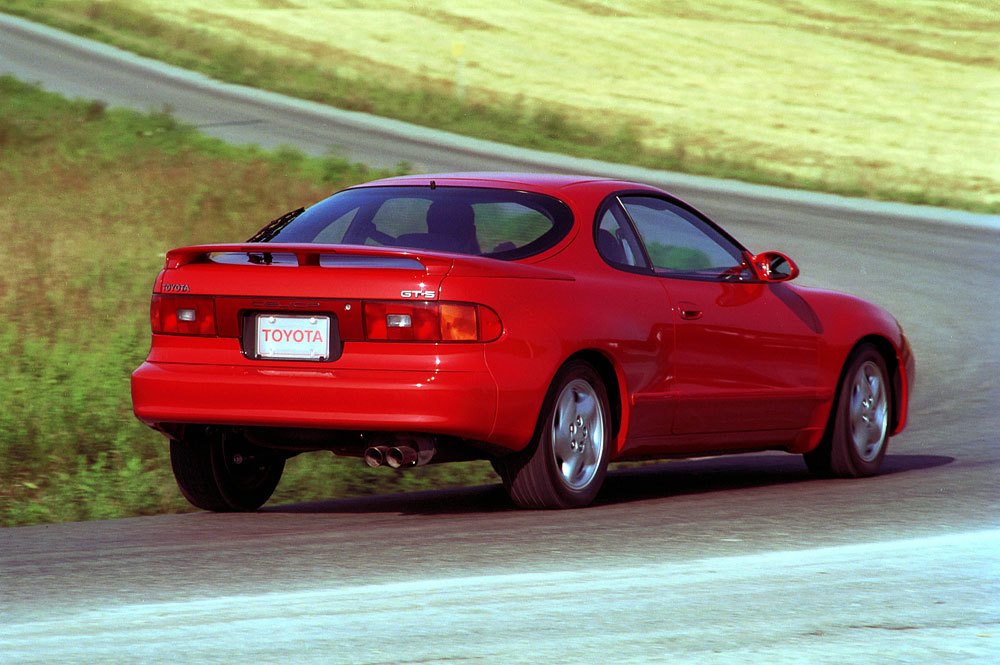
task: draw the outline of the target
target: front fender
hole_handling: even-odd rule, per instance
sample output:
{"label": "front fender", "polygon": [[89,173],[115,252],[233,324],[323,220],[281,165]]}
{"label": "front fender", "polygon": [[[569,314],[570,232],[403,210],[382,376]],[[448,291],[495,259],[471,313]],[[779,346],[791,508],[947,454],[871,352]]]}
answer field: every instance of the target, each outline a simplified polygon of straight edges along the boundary
{"label": "front fender", "polygon": [[[795,290],[809,303],[822,327],[822,339],[819,356],[819,376],[823,386],[832,386],[835,395],[818,413],[815,425],[825,430],[844,368],[855,349],[866,343],[874,344],[884,356],[891,376],[893,391],[893,421],[891,435],[899,434],[908,422],[908,409],[911,387],[915,378],[915,358],[911,347],[897,320],[884,308],[852,295],[818,289],[799,287]],[[818,438],[807,447],[811,448],[819,442]]]}

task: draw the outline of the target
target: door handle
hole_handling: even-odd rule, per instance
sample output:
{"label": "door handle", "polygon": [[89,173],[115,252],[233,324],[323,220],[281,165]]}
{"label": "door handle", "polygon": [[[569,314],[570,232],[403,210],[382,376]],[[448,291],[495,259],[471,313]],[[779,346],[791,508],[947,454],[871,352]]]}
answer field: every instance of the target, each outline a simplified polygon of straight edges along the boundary
{"label": "door handle", "polygon": [[703,315],[703,311],[696,304],[688,302],[680,302],[678,305],[678,311],[681,319],[686,320],[695,320],[700,319]]}

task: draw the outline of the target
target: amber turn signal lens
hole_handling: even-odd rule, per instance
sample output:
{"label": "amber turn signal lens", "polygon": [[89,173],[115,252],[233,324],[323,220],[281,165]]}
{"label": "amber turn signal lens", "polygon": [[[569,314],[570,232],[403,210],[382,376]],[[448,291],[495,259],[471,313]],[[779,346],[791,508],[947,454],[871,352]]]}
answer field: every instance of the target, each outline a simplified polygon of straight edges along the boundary
{"label": "amber turn signal lens", "polygon": [[478,341],[478,335],[477,311],[475,305],[441,303],[439,307],[440,315],[440,332],[442,341]]}

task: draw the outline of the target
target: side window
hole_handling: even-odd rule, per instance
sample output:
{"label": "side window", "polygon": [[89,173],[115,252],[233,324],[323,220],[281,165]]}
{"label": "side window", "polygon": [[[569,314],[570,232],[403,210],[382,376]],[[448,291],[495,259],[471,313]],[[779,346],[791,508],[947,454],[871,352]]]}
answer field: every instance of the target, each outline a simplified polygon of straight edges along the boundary
{"label": "side window", "polygon": [[641,268],[648,269],[648,265],[642,252],[640,244],[627,220],[621,213],[620,209],[616,206],[609,206],[601,216],[595,238],[595,244],[600,255],[609,263],[616,266]]}
{"label": "side window", "polygon": [[675,274],[708,277],[734,274],[734,269],[745,268],[743,255],[740,248],[699,217],[684,208],[658,198],[645,196],[624,196],[621,200],[644,243],[649,258],[658,274]]}

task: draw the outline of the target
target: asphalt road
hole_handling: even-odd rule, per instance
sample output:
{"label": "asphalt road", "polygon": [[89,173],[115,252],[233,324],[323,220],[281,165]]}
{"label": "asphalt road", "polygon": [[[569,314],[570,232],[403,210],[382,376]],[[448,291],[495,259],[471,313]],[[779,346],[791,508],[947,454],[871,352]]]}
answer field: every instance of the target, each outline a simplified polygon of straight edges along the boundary
{"label": "asphalt road", "polygon": [[[812,479],[797,456],[767,454],[673,463],[613,472],[596,506],[585,510],[553,513],[511,511],[498,486],[274,507],[253,515],[196,514],[0,530],[0,662],[176,662],[189,656],[198,661],[431,662],[999,662],[1000,646],[1000,338],[1000,224],[995,217],[851,201],[653,173],[644,180],[665,184],[714,216],[753,249],[784,249],[801,265],[802,281],[856,293],[887,306],[903,324],[916,351],[918,374],[909,430],[892,442],[882,476],[854,481]],[[416,129],[416,138],[400,140],[398,123],[349,118],[260,95],[197,83],[92,46],[0,23],[0,69],[62,92],[142,108],[169,103],[178,116],[232,141],[344,147],[351,156],[384,163],[406,160],[433,170],[488,169],[575,170],[633,177],[637,170],[503,149],[496,159],[480,143],[445,137],[442,148],[426,145],[435,134]]]}

